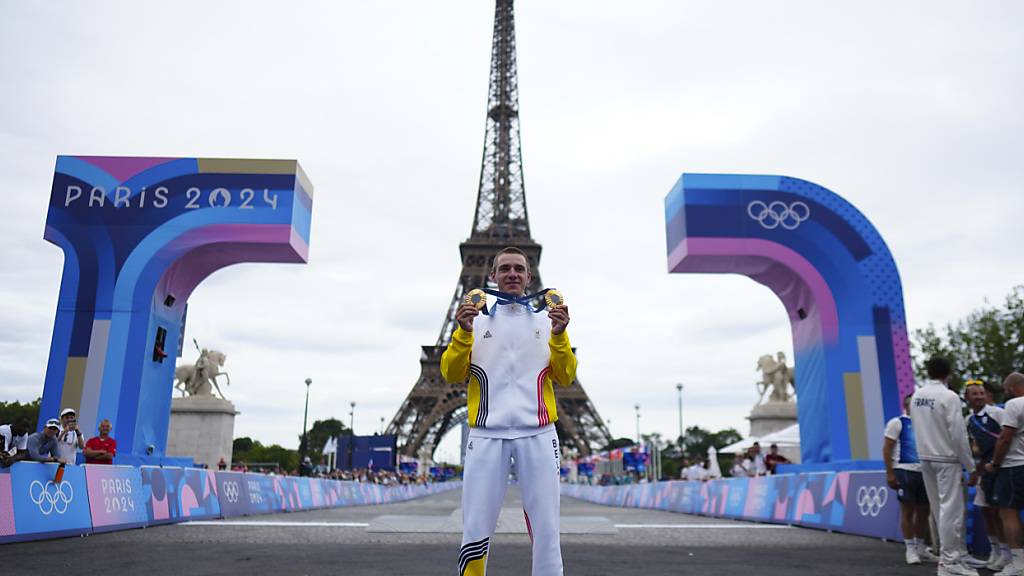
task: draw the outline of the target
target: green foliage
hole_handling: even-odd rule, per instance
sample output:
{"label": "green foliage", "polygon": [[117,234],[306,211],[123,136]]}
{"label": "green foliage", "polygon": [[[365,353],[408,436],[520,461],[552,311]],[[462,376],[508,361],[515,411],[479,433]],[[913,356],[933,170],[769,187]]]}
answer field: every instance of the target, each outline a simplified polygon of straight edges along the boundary
{"label": "green foliage", "polygon": [[620,437],[620,438],[613,439],[610,443],[600,449],[599,451],[603,451],[614,450],[614,449],[632,446],[636,443],[634,440],[627,438]]}
{"label": "green foliage", "polygon": [[[38,398],[30,403],[12,402],[4,402],[0,401],[0,424],[12,424],[23,418],[28,420],[30,425],[30,432],[35,432],[39,416],[41,402],[41,398]],[[57,418],[57,415],[52,416]]]}
{"label": "green foliage", "polygon": [[913,355],[915,370],[919,378],[926,379],[925,361],[935,355],[946,356],[954,366],[950,384],[959,390],[966,379],[977,378],[999,385],[1009,373],[1022,370],[1024,366],[1024,286],[1016,286],[1008,295],[1002,307],[987,305],[974,311],[964,319],[938,330],[931,323],[926,329],[919,329],[914,332],[914,348],[921,353]]}
{"label": "green foliage", "polygon": [[684,456],[691,459],[705,459],[709,448],[713,446],[717,449],[736,442],[742,439],[742,435],[732,427],[713,433],[698,426],[693,426],[686,429],[682,449]]}
{"label": "green foliage", "polygon": [[[307,452],[316,464],[319,458],[322,454],[322,450],[328,439],[332,437],[352,434],[351,430],[344,425],[340,420],[333,418],[325,420],[319,420],[315,421],[308,432],[308,439],[309,443]],[[299,435],[300,447],[302,443],[302,435]]]}
{"label": "green foliage", "polygon": [[246,437],[234,439],[232,460],[236,462],[259,463],[275,462],[283,469],[289,471],[297,469],[299,461],[298,451],[284,448],[276,444],[269,446],[262,445],[259,441]]}

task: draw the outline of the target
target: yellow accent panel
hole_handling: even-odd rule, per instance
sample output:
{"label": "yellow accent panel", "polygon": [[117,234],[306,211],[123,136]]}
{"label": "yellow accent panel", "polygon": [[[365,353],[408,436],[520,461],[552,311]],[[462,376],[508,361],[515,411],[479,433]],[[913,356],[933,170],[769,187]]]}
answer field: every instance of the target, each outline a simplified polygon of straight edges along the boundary
{"label": "yellow accent panel", "polygon": [[66,367],[64,381],[60,403],[60,410],[70,407],[78,411],[80,407],[84,385],[84,381],[87,362],[87,357],[68,357]]}
{"label": "yellow accent panel", "polygon": [[843,374],[851,456],[854,459],[867,459],[869,455],[867,439],[866,422],[866,416],[864,412],[864,404],[862,380],[860,373],[855,372]]}
{"label": "yellow accent panel", "polygon": [[247,159],[199,158],[197,162],[200,173],[243,174],[283,174],[292,175],[296,174],[297,161],[293,160]]}
{"label": "yellow accent panel", "polygon": [[549,418],[550,423],[554,423],[558,418],[557,409],[551,376],[546,375],[542,385],[542,390],[544,402]]}
{"label": "yellow accent panel", "polygon": [[468,562],[461,576],[485,576],[487,555],[485,553],[481,558],[475,559]]}
{"label": "yellow accent panel", "polygon": [[468,423],[470,427],[476,427],[476,423],[479,410],[480,400],[480,388],[478,380],[474,377],[471,377],[467,388]]}

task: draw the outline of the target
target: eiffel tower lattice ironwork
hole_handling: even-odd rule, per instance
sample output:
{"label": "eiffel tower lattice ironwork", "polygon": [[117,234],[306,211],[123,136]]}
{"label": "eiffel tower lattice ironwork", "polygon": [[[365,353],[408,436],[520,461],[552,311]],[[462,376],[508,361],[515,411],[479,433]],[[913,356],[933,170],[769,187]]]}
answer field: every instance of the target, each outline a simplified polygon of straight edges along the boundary
{"label": "eiffel tower lattice ironwork", "polygon": [[[436,343],[422,348],[420,377],[385,432],[398,435],[401,454],[408,456],[419,456],[422,450],[432,453],[446,432],[467,419],[466,382],[450,386],[440,374],[440,359],[455,327],[454,313],[468,291],[486,285],[494,253],[506,246],[517,246],[528,255],[533,277],[528,294],[542,288],[538,266],[542,247],[531,237],[526,205],[520,145],[513,0],[497,0],[495,15],[484,148],[476,208],[470,237],[460,244],[462,271]],[[588,455],[594,446],[606,444],[611,438],[607,428],[578,381],[567,387],[555,386],[558,416],[556,426],[563,449],[573,449],[581,455]]]}

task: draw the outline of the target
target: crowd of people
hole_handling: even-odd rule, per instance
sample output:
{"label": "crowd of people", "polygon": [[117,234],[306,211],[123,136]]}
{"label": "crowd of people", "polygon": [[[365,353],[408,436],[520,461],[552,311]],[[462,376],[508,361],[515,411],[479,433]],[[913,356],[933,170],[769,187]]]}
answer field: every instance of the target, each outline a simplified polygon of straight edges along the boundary
{"label": "crowd of people", "polygon": [[767,455],[763,454],[759,442],[755,442],[743,454],[736,457],[731,471],[731,477],[752,477],[776,474],[778,464],[790,464],[790,460],[780,453],[777,444],[771,444]]}
{"label": "crowd of people", "polygon": [[[996,571],[998,576],[1024,576],[1024,529],[1021,524],[1020,511],[1024,506],[1024,374],[1014,372],[1004,379],[1001,390],[993,384],[974,379],[967,380],[962,397],[950,388],[951,365],[947,358],[934,357],[925,362],[929,381],[903,400],[903,415],[892,419],[886,425],[883,451],[888,485],[896,491],[901,513],[900,525],[906,547],[905,559],[908,564],[938,563],[938,576],[978,576],[978,567]],[[990,546],[989,558],[980,559],[968,554],[965,543],[965,514],[966,508],[964,484],[976,487],[975,505],[980,508]],[[926,547],[930,517],[938,528],[938,555]],[[998,405],[995,398],[1001,391],[1006,397],[1005,406]],[[967,416],[963,411],[964,401],[968,406]]]}
{"label": "crowd of people", "polygon": [[26,418],[13,423],[0,425],[0,467],[8,467],[19,461],[51,462],[66,464],[77,463],[79,452],[84,456],[85,464],[111,464],[116,454],[117,448],[116,440],[110,435],[112,427],[109,420],[103,420],[99,425],[99,434],[86,441],[83,433],[78,426],[76,410],[67,407],[60,413],[59,418],[49,418],[41,431],[30,433],[31,424]]}

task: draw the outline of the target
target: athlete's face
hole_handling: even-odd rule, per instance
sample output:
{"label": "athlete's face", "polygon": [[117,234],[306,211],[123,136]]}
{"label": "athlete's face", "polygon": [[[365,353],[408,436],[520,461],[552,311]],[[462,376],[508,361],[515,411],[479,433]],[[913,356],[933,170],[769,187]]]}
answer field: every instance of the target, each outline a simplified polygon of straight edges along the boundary
{"label": "athlete's face", "polygon": [[965,393],[965,398],[969,405],[976,411],[981,409],[987,404],[987,400],[984,388],[980,386],[967,386]]}
{"label": "athlete's face", "polygon": [[532,278],[527,261],[522,255],[513,253],[504,253],[497,256],[491,278],[498,286],[499,291],[515,295],[523,295]]}

